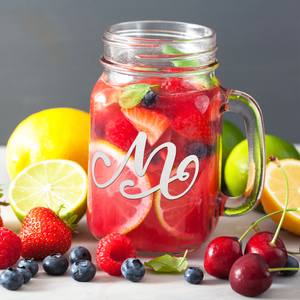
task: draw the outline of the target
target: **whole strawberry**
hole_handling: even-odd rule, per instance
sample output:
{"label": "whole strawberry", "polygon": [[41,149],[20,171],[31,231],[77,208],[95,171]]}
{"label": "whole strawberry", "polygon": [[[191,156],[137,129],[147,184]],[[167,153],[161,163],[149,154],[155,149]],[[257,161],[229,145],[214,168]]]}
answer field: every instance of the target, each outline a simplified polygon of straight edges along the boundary
{"label": "whole strawberry", "polygon": [[73,223],[77,217],[70,214],[67,215],[66,219],[59,217],[59,213],[63,206],[62,204],[56,212],[46,207],[36,207],[30,210],[25,217],[21,228],[19,236],[22,242],[22,250],[21,257],[30,257],[36,259],[43,259],[53,253],[57,253],[64,254],[70,248],[72,241],[72,229],[76,227]]}
{"label": "whole strawberry", "polygon": [[0,269],[6,268],[13,265],[17,262],[20,257],[21,252],[22,248],[22,244],[20,239],[15,233],[8,229],[1,226],[0,231]]}

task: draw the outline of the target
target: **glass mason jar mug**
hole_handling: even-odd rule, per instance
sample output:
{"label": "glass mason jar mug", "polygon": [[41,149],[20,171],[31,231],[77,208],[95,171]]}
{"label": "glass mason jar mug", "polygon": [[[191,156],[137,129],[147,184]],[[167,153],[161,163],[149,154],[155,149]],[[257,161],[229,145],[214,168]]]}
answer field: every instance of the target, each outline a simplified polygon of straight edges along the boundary
{"label": "glass mason jar mug", "polygon": [[[103,37],[104,45],[104,55],[100,58],[105,70],[92,91],[90,109],[91,121],[87,221],[91,233],[99,239],[112,232],[120,232],[130,237],[141,255],[181,254],[187,249],[191,251],[198,249],[210,236],[216,226],[219,216],[239,216],[254,208],[262,192],[265,166],[264,130],[261,112],[256,102],[248,95],[238,91],[225,89],[215,75],[215,70],[218,64],[215,54],[217,49],[215,32],[207,27],[187,23],[160,21],[141,21],[116,24],[106,30]],[[233,198],[220,193],[222,114],[227,111],[237,112],[244,118],[248,140],[250,175],[247,189],[243,195]]]}

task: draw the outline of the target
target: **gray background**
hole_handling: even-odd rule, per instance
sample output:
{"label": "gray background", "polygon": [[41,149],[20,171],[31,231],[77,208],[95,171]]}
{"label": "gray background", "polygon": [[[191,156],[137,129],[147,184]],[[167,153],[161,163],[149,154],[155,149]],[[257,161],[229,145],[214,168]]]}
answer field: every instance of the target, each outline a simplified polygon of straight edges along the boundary
{"label": "gray background", "polygon": [[[300,0],[253,0],[249,1],[233,0],[209,0],[205,1],[195,0],[153,0],[149,1],[139,0],[97,0],[66,0],[36,1],[32,0],[14,1],[0,0],[0,145],[5,145],[10,135],[19,123],[31,114],[47,108],[66,106],[89,111],[89,96],[96,81],[101,74],[103,69],[99,61],[103,46],[101,38],[106,27],[119,22],[138,20],[171,20],[202,24],[215,30],[217,34],[218,49],[217,54],[220,64],[216,74],[226,88],[234,88],[250,94],[257,100],[263,112],[266,133],[275,135],[294,143],[300,143],[300,98],[299,91],[300,75],[299,71],[300,55]],[[225,118],[230,119],[240,126],[243,126],[241,118],[228,112]]]}

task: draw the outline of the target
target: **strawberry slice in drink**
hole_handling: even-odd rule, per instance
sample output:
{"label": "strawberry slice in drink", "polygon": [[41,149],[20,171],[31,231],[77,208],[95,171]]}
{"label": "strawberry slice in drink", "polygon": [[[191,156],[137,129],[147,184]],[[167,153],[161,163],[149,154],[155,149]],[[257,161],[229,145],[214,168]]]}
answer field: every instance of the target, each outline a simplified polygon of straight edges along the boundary
{"label": "strawberry slice in drink", "polygon": [[192,140],[200,141],[205,144],[209,145],[213,145],[216,139],[216,135],[215,131],[210,125],[206,117],[202,114],[196,109],[192,109],[190,110],[183,110],[181,114],[177,115],[174,119],[172,125],[173,129],[178,132],[182,135]]}
{"label": "strawberry slice in drink", "polygon": [[134,126],[139,132],[145,132],[147,135],[148,141],[151,146],[154,145],[170,125],[170,122],[163,114],[152,111],[145,108],[140,107],[136,107],[128,109],[120,109],[124,115]]}

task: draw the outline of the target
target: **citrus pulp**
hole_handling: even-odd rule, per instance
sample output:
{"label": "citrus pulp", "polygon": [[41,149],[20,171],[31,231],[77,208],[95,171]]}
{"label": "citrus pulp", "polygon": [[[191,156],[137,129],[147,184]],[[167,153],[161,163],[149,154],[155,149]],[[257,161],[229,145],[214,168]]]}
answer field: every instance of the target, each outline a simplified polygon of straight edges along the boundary
{"label": "citrus pulp", "polygon": [[87,175],[85,171],[80,165],[75,162],[67,160],[61,160],[56,159],[52,160],[47,160],[32,164],[24,169],[11,181],[8,192],[9,201],[13,210],[21,223],[29,210],[37,206],[48,207],[55,211],[63,203],[64,207],[61,211],[61,217],[70,212],[77,216],[75,223],[79,221],[86,211],[87,179]]}
{"label": "citrus pulp", "polygon": [[[279,167],[272,163],[267,164],[266,172],[265,185],[261,199],[262,206],[267,214],[284,209],[286,198],[286,185],[284,177]],[[279,161],[286,172],[289,188],[288,208],[300,207],[300,161],[293,159],[284,159]],[[286,213],[282,226],[285,229],[297,235],[300,235],[300,213],[291,211]],[[277,215],[271,216],[272,220],[278,224],[282,214],[275,214]]]}

